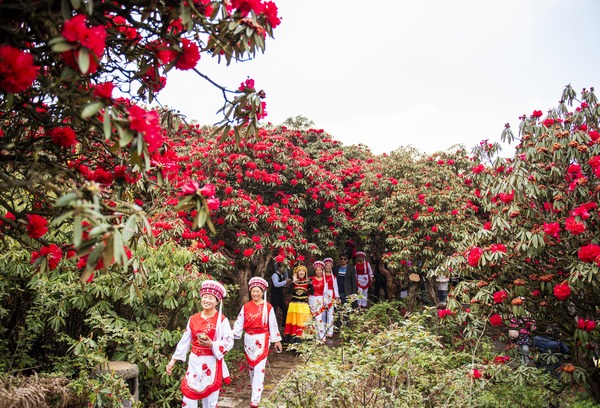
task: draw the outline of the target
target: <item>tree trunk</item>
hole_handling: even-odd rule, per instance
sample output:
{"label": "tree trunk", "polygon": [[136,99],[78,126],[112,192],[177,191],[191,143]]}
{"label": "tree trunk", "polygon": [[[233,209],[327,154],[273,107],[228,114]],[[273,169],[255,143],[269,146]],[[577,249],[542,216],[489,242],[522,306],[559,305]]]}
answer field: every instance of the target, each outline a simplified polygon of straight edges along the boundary
{"label": "tree trunk", "polygon": [[596,366],[592,358],[581,356],[577,358],[577,364],[583,368],[584,368],[588,375],[586,380],[589,387],[589,391],[596,403],[600,403],[600,372]]}
{"label": "tree trunk", "polygon": [[238,285],[240,289],[238,294],[239,308],[243,307],[243,305],[249,301],[248,281],[252,275],[252,271],[250,267],[250,263],[245,263],[244,268],[239,270],[239,274],[237,274],[235,278]]}

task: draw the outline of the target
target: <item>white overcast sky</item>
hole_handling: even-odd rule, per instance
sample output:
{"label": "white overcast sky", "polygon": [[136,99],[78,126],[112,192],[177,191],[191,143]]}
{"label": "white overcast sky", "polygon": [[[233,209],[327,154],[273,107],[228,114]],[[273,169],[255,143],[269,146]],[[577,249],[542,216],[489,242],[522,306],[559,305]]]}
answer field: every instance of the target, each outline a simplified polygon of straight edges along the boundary
{"label": "white overcast sky", "polygon": [[[346,145],[364,143],[377,155],[410,144],[425,153],[444,150],[459,142],[470,148],[484,139],[498,142],[505,123],[510,122],[516,134],[520,115],[556,107],[565,85],[571,84],[578,93],[583,88],[600,87],[600,1],[592,0],[374,0],[368,1],[342,0],[276,0],[282,22],[268,42],[266,52],[256,56],[255,60],[229,66],[217,65],[204,54],[197,68],[221,84],[235,89],[247,76],[255,79],[257,88],[265,90],[268,116],[262,121],[279,124],[289,117],[303,115]],[[166,88],[158,96],[159,101],[204,124],[213,124],[219,119],[215,114],[222,104],[222,93],[192,72],[173,71],[169,74]]]}

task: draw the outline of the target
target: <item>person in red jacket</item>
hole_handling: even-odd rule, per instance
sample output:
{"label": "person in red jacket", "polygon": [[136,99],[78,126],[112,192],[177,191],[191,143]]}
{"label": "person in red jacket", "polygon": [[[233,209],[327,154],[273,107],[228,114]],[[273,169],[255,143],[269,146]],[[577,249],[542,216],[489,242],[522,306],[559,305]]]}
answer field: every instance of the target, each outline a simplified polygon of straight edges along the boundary
{"label": "person in red jacket", "polygon": [[258,407],[262,396],[267,358],[269,353],[270,343],[274,343],[274,348],[278,353],[282,352],[281,336],[279,330],[274,309],[266,300],[266,291],[269,283],[264,279],[259,277],[252,277],[248,284],[250,292],[251,300],[243,306],[233,326],[233,337],[239,340],[244,332],[244,350],[247,361],[250,367],[249,374],[252,388],[251,407]]}
{"label": "person in red jacket", "polygon": [[227,318],[222,315],[222,307],[217,311],[216,306],[226,296],[226,289],[219,283],[212,280],[207,280],[202,283],[200,293],[201,297],[202,311],[193,315],[188,321],[186,329],[177,346],[176,350],[166,368],[166,373],[170,376],[177,360],[185,361],[188,352],[191,348],[187,370],[180,387],[183,394],[182,404],[187,408],[216,408],[222,382],[229,383],[229,375],[226,364],[223,359],[226,352],[232,349],[234,342],[230,324]]}

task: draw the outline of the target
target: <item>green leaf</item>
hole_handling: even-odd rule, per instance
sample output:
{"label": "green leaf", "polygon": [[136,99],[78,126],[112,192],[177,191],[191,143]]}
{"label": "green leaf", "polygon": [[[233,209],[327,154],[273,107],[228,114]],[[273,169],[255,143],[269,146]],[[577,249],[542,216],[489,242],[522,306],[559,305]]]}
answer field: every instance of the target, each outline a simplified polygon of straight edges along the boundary
{"label": "green leaf", "polygon": [[55,206],[58,207],[64,207],[68,205],[74,200],[78,199],[78,195],[75,191],[70,193],[66,194],[59,198],[56,202]]}
{"label": "green leaf", "polygon": [[205,225],[208,215],[206,211],[202,206],[198,211],[197,216],[193,223],[192,228],[194,230],[201,228]]}
{"label": "green leaf", "polygon": [[92,102],[84,107],[82,111],[81,116],[82,119],[86,119],[94,115],[104,106],[102,102]]}
{"label": "green leaf", "polygon": [[70,0],[71,6],[74,8],[72,9],[78,10],[80,8],[81,4],[80,0]]}
{"label": "green leaf", "polygon": [[125,130],[120,133],[119,146],[123,147],[127,145],[132,141],[134,137],[134,133],[130,130]]}
{"label": "green leaf", "polygon": [[61,42],[58,42],[51,47],[52,51],[56,53],[61,53],[72,50],[75,48],[73,45],[65,41]]}
{"label": "green leaf", "polygon": [[54,217],[50,224],[51,226],[55,226],[59,225],[64,221],[69,218],[75,213],[73,212],[75,211],[71,210],[64,213],[63,213],[56,217]]}
{"label": "green leaf", "polygon": [[104,112],[103,123],[103,130],[105,138],[105,140],[109,140],[112,134],[111,125],[111,119],[110,112],[108,108],[106,108]]}
{"label": "green leaf", "polygon": [[136,231],[136,224],[137,216],[134,214],[129,217],[129,218],[126,223],[126,224],[123,229],[123,242],[127,245],[133,235]]}
{"label": "green leaf", "polygon": [[77,248],[81,245],[82,239],[82,218],[79,214],[74,217],[73,226],[73,243],[76,248]]}
{"label": "green leaf", "polygon": [[77,59],[79,68],[82,74],[87,74],[89,70],[90,64],[90,56],[88,50],[84,47],[83,47],[79,49],[79,50]]}

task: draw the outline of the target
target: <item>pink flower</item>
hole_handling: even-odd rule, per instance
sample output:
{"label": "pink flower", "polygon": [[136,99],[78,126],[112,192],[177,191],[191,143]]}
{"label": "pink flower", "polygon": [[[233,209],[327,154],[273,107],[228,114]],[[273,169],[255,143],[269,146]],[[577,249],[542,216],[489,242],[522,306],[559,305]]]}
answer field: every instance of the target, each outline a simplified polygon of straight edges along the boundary
{"label": "pink flower", "polygon": [[6,92],[15,93],[24,91],[28,89],[36,79],[39,67],[35,66],[33,56],[27,52],[23,52],[16,48],[6,45],[0,45],[0,90]]}
{"label": "pink flower", "polygon": [[181,187],[181,194],[184,195],[192,195],[196,193],[199,188],[199,182],[196,180],[190,180]]}
{"label": "pink flower", "polygon": [[200,189],[200,193],[205,197],[212,197],[215,195],[216,191],[216,189],[214,185],[212,184],[206,184],[206,185]]}
{"label": "pink flower", "polygon": [[473,267],[477,267],[479,263],[479,261],[483,253],[482,249],[478,247],[474,247],[469,253],[468,258],[468,264]]}
{"label": "pink flower", "polygon": [[28,219],[27,232],[30,237],[35,239],[41,237],[47,233],[48,229],[47,224],[48,226],[48,221],[44,217],[34,214],[30,214],[26,216]]}
{"label": "pink flower", "polygon": [[216,210],[218,209],[220,205],[220,201],[219,198],[216,198],[212,197],[214,198],[209,198],[205,201],[207,201],[207,205],[210,211],[211,210]]}
{"label": "pink flower", "polygon": [[566,300],[570,295],[571,294],[571,290],[568,284],[561,283],[556,285],[555,286],[553,290],[554,296],[558,299],[562,301]]}
{"label": "pink flower", "polygon": [[50,133],[51,138],[54,143],[60,146],[65,147],[69,147],[74,145],[78,143],[76,138],[76,134],[71,127],[65,126],[67,127],[60,127],[52,129]]}
{"label": "pink flower", "polygon": [[503,324],[503,320],[501,316],[498,314],[492,314],[489,319],[490,324],[495,327],[501,326]]}

